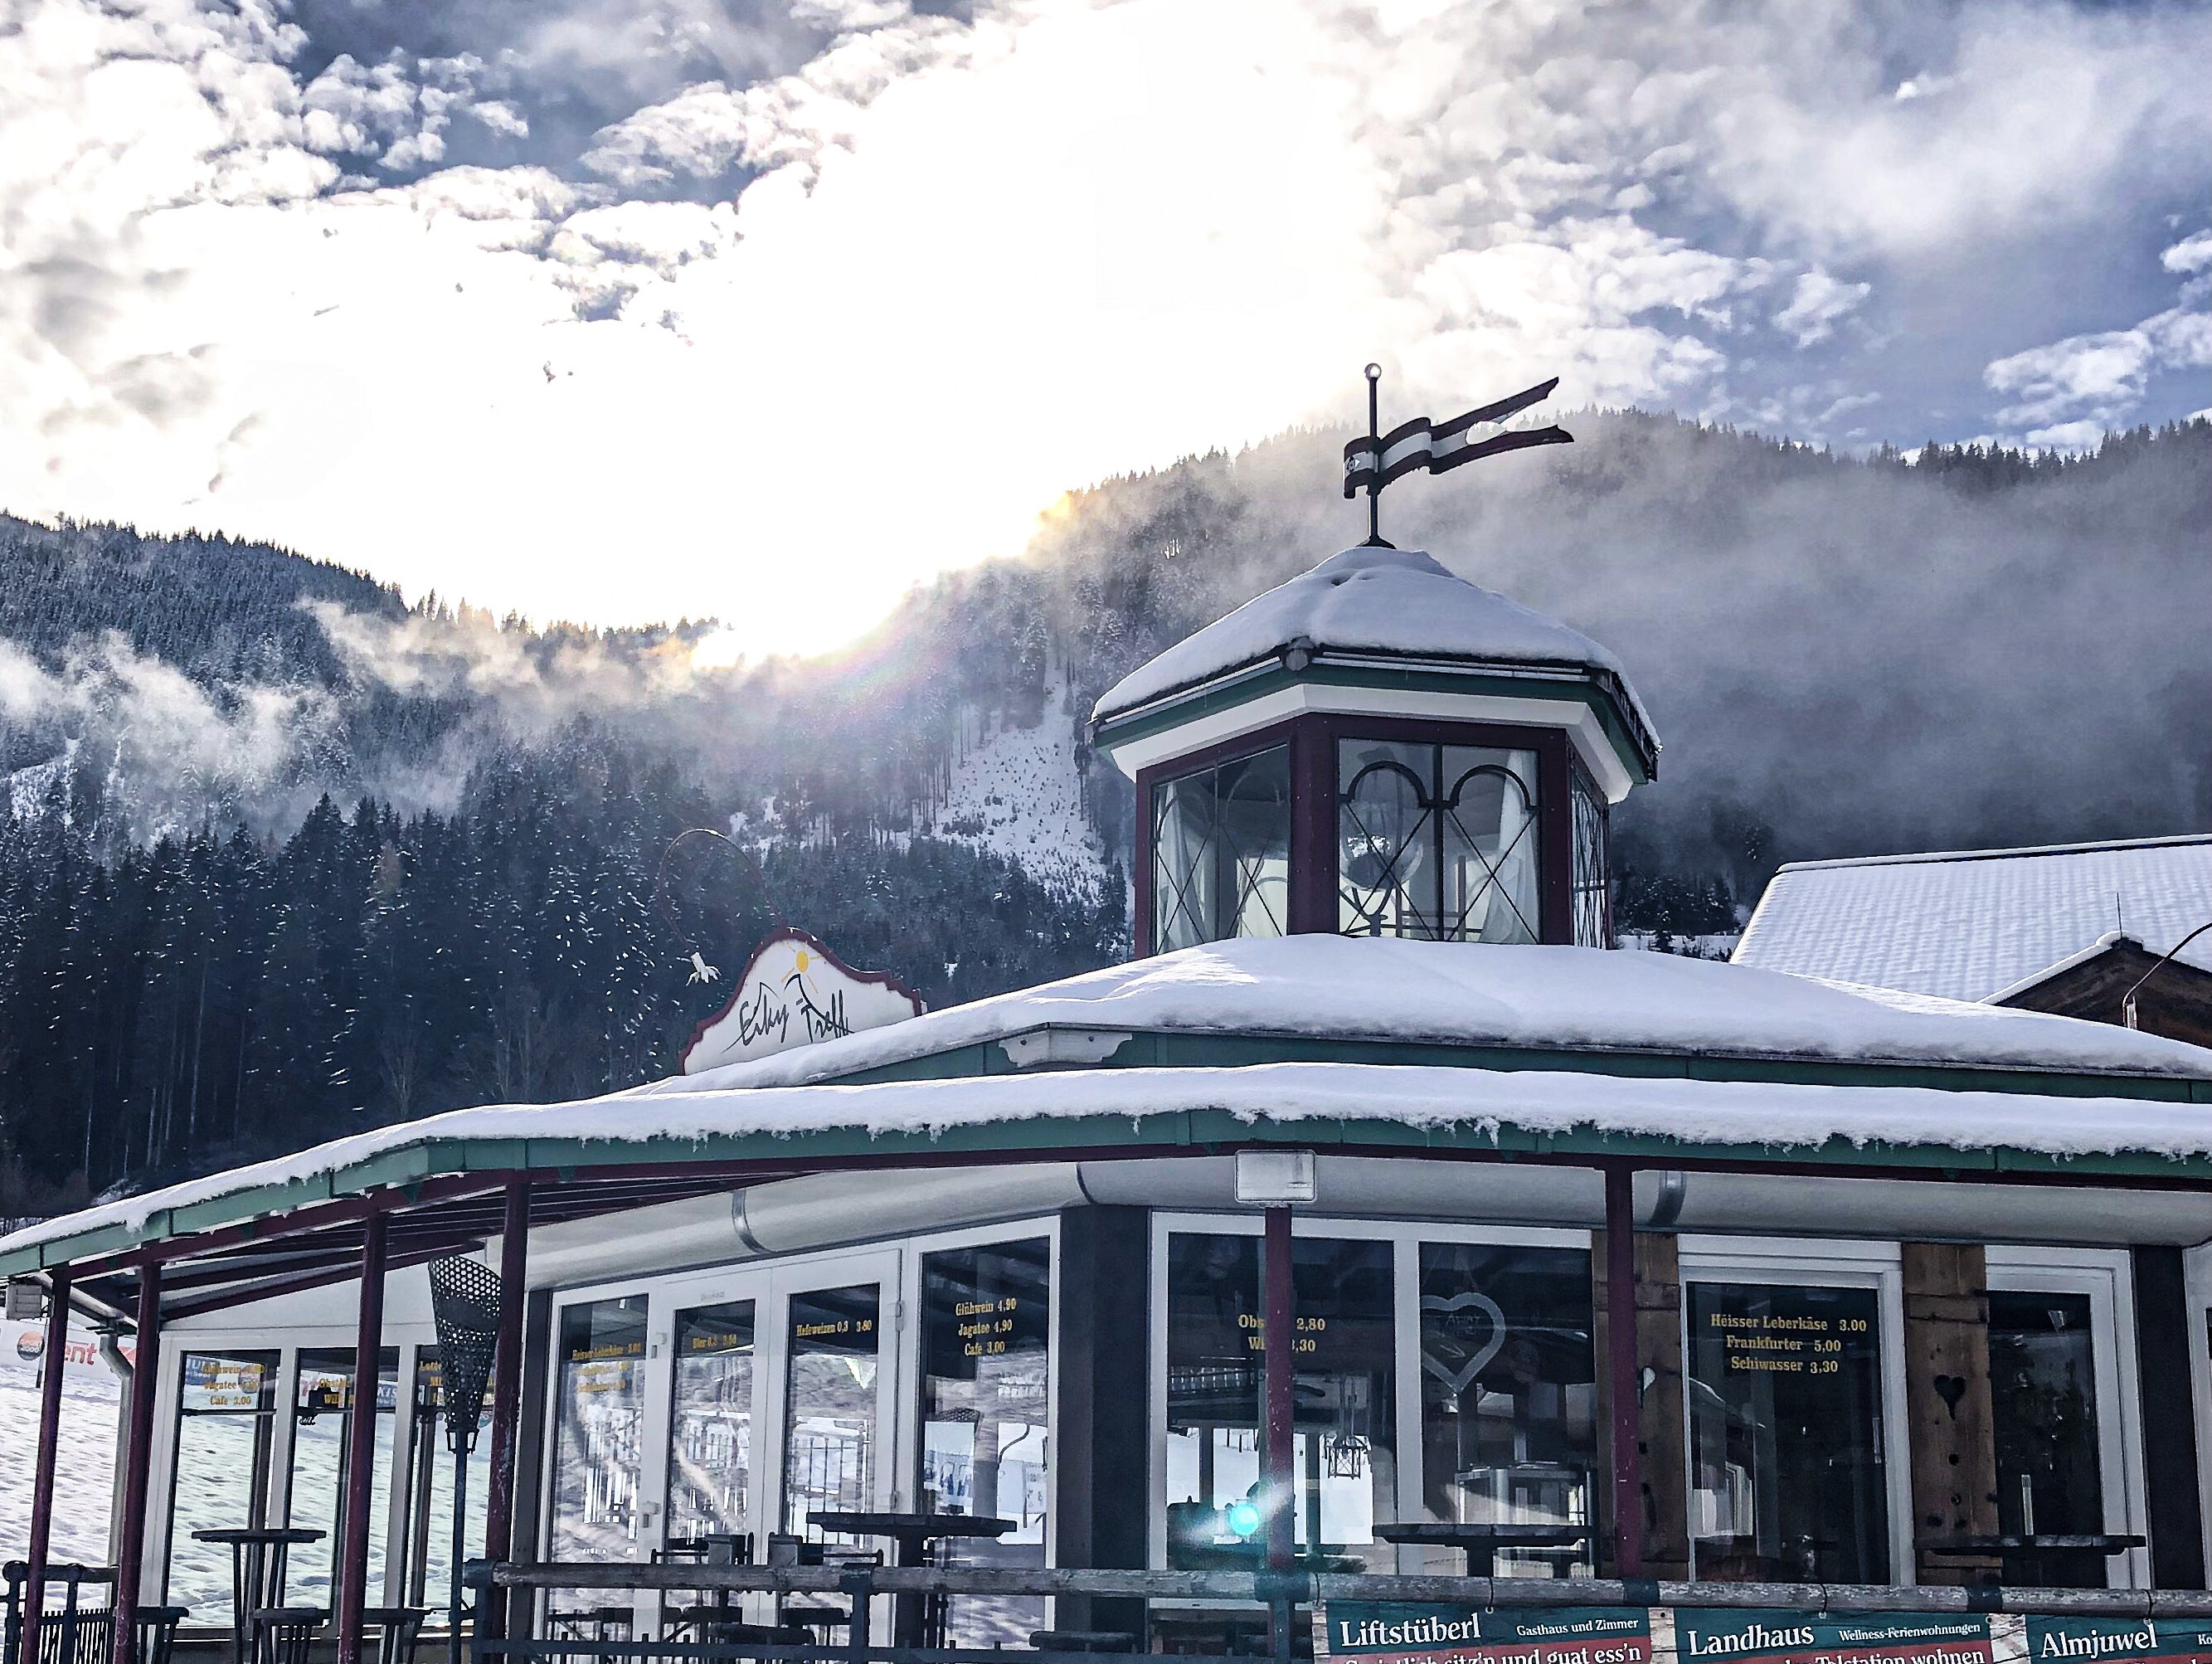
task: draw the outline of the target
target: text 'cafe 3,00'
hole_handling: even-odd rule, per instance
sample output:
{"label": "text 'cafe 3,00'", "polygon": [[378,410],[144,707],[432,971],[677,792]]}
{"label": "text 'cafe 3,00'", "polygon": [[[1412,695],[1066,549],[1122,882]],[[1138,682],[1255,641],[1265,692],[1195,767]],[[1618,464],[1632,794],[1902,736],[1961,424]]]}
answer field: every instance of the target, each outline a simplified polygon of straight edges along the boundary
{"label": "text 'cafe 3,00'", "polygon": [[[1717,1622],[1655,1598],[1662,1582],[2142,1593],[2205,1588],[2212,1411],[2212,1050],[2121,1026],[1612,947],[1609,817],[1658,767],[1653,726],[1611,651],[1416,554],[1370,544],[1338,555],[1141,665],[1097,701],[1093,746],[1135,786],[1134,956],[1127,963],[939,1011],[793,930],[765,942],[665,1081],[599,1100],[459,1110],[45,1222],[0,1242],[0,1271],[54,1293],[49,1331],[107,1325],[137,1345],[112,1555],[125,1604],[187,1608],[182,1643],[235,1625],[232,1532],[293,1532],[279,1605],[326,1607],[341,1637],[385,1608],[446,1609],[455,1552],[519,1571],[471,1606],[478,1635],[663,1638],[703,1603],[787,1635],[797,1596],[743,1585],[748,1565],[1031,1571],[1024,1594],[879,1599],[876,1635],[974,1646],[1048,1632],[1216,1655],[1259,1642],[1258,1570],[1358,1579],[1485,1576],[1524,1605],[1541,1583],[1634,1578],[1617,1645],[1703,1658]],[[1947,1646],[2093,1655],[1996,1604]],[[449,1376],[484,1433],[458,1469],[447,1441]],[[1385,1657],[1380,1630],[1301,1631],[1297,1646]],[[1170,1585],[1050,1583],[1073,1570],[1192,1574]],[[675,1589],[669,1567],[734,1567],[718,1594]]]}

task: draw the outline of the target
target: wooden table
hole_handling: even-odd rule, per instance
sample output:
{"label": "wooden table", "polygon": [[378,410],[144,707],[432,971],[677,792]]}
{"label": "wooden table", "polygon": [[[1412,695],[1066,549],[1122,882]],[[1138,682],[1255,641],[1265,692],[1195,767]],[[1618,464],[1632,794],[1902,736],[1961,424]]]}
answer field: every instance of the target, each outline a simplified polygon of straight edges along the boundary
{"label": "wooden table", "polygon": [[[807,1515],[808,1523],[827,1532],[845,1535],[887,1538],[896,1545],[895,1565],[904,1567],[927,1564],[930,1545],[945,1539],[995,1539],[1017,1527],[1016,1521],[945,1513],[811,1511]],[[893,1644],[907,1648],[934,1643],[924,1639],[929,1597],[901,1593],[893,1597]],[[856,1612],[855,1623],[866,1621]]]}
{"label": "wooden table", "polygon": [[1467,1576],[1492,1577],[1496,1552],[1520,1548],[1560,1549],[1588,1541],[1588,1527],[1446,1522],[1420,1522],[1375,1527],[1376,1538],[1397,1545],[1438,1546],[1463,1550],[1468,1558]]}
{"label": "wooden table", "polygon": [[1935,1553],[1966,1555],[2012,1554],[2026,1558],[2039,1584],[2045,1576],[2045,1554],[2070,1551],[2089,1551],[2108,1557],[2148,1544],[2142,1535],[2094,1533],[1990,1533],[1920,1539],[1918,1547]]}
{"label": "wooden table", "polygon": [[318,1541],[328,1533],[320,1529],[302,1527],[208,1527],[191,1532],[195,1540],[229,1546],[233,1560],[233,1664],[247,1664],[250,1615],[261,1609],[282,1607],[289,1551],[291,1546]]}

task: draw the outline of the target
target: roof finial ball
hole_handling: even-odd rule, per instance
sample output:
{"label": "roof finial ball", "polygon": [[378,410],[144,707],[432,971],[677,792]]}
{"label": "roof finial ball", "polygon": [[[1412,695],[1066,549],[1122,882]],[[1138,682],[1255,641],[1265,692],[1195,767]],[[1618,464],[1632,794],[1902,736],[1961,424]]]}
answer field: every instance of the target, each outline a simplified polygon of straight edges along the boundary
{"label": "roof finial ball", "polygon": [[1611,946],[1606,843],[1609,807],[1655,773],[1658,744],[1617,658],[1580,633],[1458,576],[1426,552],[1397,550],[1380,536],[1377,502],[1386,485],[1418,468],[1437,474],[1486,455],[1571,440],[1559,428],[1504,431],[1475,441],[1469,430],[1510,418],[1549,395],[1555,380],[1437,425],[1422,418],[1380,432],[1377,364],[1368,364],[1369,434],[1345,447],[1345,495],[1369,495],[1369,537],[1169,648],[1102,695],[1092,718],[1093,743],[1138,785],[1137,950],[1151,954],[1229,938],[1325,932],[1449,942]]}

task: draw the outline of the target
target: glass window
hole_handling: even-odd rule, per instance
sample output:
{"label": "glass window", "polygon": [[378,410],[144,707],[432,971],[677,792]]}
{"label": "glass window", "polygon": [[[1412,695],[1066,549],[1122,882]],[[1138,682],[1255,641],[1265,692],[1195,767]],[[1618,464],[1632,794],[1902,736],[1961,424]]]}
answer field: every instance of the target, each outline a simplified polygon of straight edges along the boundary
{"label": "glass window", "polygon": [[223,1545],[197,1542],[191,1534],[198,1529],[264,1527],[274,1424],[278,1356],[274,1351],[186,1352],[183,1357],[166,1600],[204,1609],[228,1611],[233,1597],[230,1550]]}
{"label": "glass window", "polygon": [[826,1534],[806,1521],[809,1512],[868,1510],[873,1507],[879,1348],[880,1285],[872,1284],[794,1295],[791,1297],[783,1530],[821,1541]]}
{"label": "glass window", "polygon": [[[403,1533],[407,1569],[405,1602],[448,1610],[452,1590],[454,1459],[445,1437],[442,1369],[436,1347],[418,1350],[411,1403],[411,1467]],[[464,1557],[480,1552],[486,1533],[490,1468],[489,1430],[480,1420],[478,1436],[468,1459]],[[483,1405],[488,1410],[492,1389],[487,1382]]]}
{"label": "glass window", "polygon": [[1882,1420],[1877,1296],[1872,1289],[1694,1284],[1687,1290],[1692,1485],[1690,1507],[1695,1578],[1886,1583],[1891,1570]]}
{"label": "glass window", "polygon": [[[1392,1248],[1387,1242],[1299,1237],[1293,1246],[1295,1539],[1302,1552],[1356,1570],[1388,1565],[1391,1552],[1374,1540],[1373,1525],[1395,1517]],[[1257,1509],[1261,1392],[1266,1349],[1259,1238],[1177,1233],[1170,1237],[1168,1275],[1167,1530],[1170,1568],[1251,1565],[1264,1551]]]}
{"label": "glass window", "polygon": [[673,1398],[668,1482],[667,1533],[672,1542],[706,1533],[744,1533],[749,1530],[755,1339],[754,1304],[746,1300],[689,1309],[678,1314],[674,1334]]}
{"label": "glass window", "polygon": [[1607,805],[1601,795],[1577,766],[1575,769],[1572,793],[1573,869],[1572,875],[1574,940],[1577,945],[1609,949],[1613,944],[1609,891]]}
{"label": "glass window", "polygon": [[[1989,1347],[2000,1531],[2007,1535],[2099,1534],[2106,1530],[2100,1461],[2090,1297],[2087,1294],[1993,1291],[1989,1297]],[[2004,1556],[2002,1582],[2026,1587],[2104,1587],[2109,1561],[2092,1549]]]}
{"label": "glass window", "polygon": [[1231,937],[1282,936],[1287,928],[1291,804],[1289,751],[1278,748],[1157,785],[1152,790],[1153,942],[1158,952]]}
{"label": "glass window", "polygon": [[[300,1353],[294,1411],[289,1524],[325,1531],[319,1541],[295,1546],[289,1557],[287,1598],[300,1604],[330,1605],[332,1600],[332,1567],[344,1527],[345,1476],[355,1421],[355,1350],[349,1348],[303,1351]],[[398,1385],[397,1349],[380,1351],[374,1408],[374,1422],[371,1497],[379,1504],[391,1494]],[[376,1521],[369,1533],[368,1588],[380,1588],[386,1543]]]}
{"label": "glass window", "polygon": [[1340,930],[1347,934],[1511,943],[1540,939],[1535,752],[1348,739],[1338,743]]}
{"label": "glass window", "polygon": [[[1590,1260],[1587,1250],[1428,1242],[1420,1248],[1419,1287],[1424,1513],[1435,1521],[1590,1529],[1597,1456]],[[1593,1575],[1594,1538],[1548,1548],[1498,1552],[1496,1570],[1500,1576],[1585,1576]]]}
{"label": "glass window", "polygon": [[551,1559],[621,1560],[635,1558],[638,1540],[642,1419],[645,1406],[647,1301],[642,1295],[564,1307],[561,1314],[550,1555]]}
{"label": "glass window", "polygon": [[[1043,1565],[1048,1465],[1049,1242],[1040,1239],[927,1254],[922,1260],[921,1498],[923,1509],[1012,1520],[1015,1528],[999,1540],[951,1540],[962,1564],[1036,1568]],[[960,1600],[953,1606],[948,1644],[980,1647],[1021,1640],[1044,1626],[1044,1603],[1040,1600]]]}

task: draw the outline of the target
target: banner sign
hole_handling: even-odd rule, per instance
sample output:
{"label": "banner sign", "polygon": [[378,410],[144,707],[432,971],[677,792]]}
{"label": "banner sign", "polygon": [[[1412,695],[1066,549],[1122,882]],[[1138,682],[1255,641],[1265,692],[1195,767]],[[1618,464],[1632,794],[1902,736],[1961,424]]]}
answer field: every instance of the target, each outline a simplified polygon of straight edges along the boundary
{"label": "banner sign", "polygon": [[1327,1601],[1319,1616],[1318,1655],[1382,1664],[1653,1664],[1650,1614],[1646,1609],[1598,1607],[1491,1609],[1439,1605]]}
{"label": "banner sign", "polygon": [[719,1012],[700,1023],[681,1059],[682,1073],[690,1075],[921,1015],[924,1003],[910,987],[889,973],[855,970],[814,938],[800,931],[782,927],[763,940],[733,983],[731,995]]}
{"label": "banner sign", "polygon": [[1673,1612],[1674,1651],[1678,1664],[1703,1661],[1759,1660],[1793,1664],[1996,1664],[1988,1614],[1883,1612],[1853,1614],[1682,1608]]}
{"label": "banner sign", "polygon": [[2027,1618],[2027,1656],[2032,1664],[2051,1660],[2056,1664],[2116,1664],[2120,1661],[2159,1660],[2181,1664],[2212,1664],[2212,1619],[2132,1619],[2088,1618],[2074,1618],[2032,1616]]}

